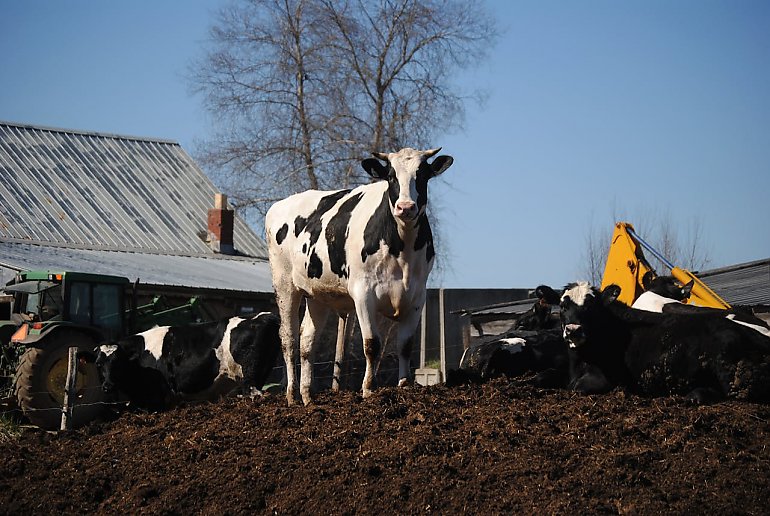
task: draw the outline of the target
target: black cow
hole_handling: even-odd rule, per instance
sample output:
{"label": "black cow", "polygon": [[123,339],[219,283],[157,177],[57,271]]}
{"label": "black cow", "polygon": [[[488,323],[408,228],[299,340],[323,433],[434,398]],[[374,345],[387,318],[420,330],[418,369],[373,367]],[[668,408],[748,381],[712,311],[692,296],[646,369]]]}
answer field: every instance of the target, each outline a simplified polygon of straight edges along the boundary
{"label": "black cow", "polygon": [[279,320],[276,315],[265,312],[250,318],[233,317],[224,321],[183,326],[163,326],[154,328],[111,344],[105,344],[97,348],[96,364],[102,378],[103,389],[109,393],[121,392],[137,406],[152,410],[167,408],[179,399],[198,400],[213,399],[238,389],[253,395],[261,388],[275,363],[280,349]]}
{"label": "black cow", "polygon": [[621,291],[617,285],[609,285],[602,293],[586,282],[569,285],[562,295],[560,314],[564,338],[570,349],[570,385],[573,389],[587,393],[605,392],[617,386],[628,387],[632,392],[653,396],[682,394],[699,403],[729,398],[765,402],[770,402],[770,341],[755,331],[734,323],[721,315],[694,317],[680,314],[656,313],[633,309],[616,300]]}
{"label": "black cow", "polygon": [[537,330],[550,329],[558,325],[558,319],[553,318],[551,312],[552,306],[558,306],[559,302],[559,295],[551,287],[544,285],[540,285],[535,290],[535,294],[538,299],[529,310],[519,316],[514,326],[514,329],[521,330]]}

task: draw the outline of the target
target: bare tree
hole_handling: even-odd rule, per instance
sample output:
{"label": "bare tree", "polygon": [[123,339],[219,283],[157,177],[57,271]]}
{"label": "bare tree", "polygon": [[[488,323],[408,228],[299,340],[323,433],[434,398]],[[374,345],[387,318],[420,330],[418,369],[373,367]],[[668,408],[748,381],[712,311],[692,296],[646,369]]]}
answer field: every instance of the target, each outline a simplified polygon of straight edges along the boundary
{"label": "bare tree", "polygon": [[220,12],[212,28],[210,46],[204,57],[190,69],[193,89],[202,95],[217,129],[214,137],[203,145],[195,155],[215,173],[215,179],[238,207],[251,210],[251,221],[261,222],[261,216],[273,201],[307,188],[343,188],[369,181],[357,163],[372,151],[393,151],[403,146],[428,147],[439,133],[456,129],[463,123],[465,97],[453,89],[452,73],[480,61],[496,36],[495,24],[480,2],[458,0],[239,0]]}
{"label": "bare tree", "polygon": [[[605,226],[597,228],[591,223],[586,233],[585,247],[581,272],[586,279],[597,285],[601,283],[613,229],[615,222],[622,221],[631,222],[637,233],[669,262],[676,266],[694,271],[702,270],[710,264],[710,254],[703,238],[703,230],[699,220],[693,218],[684,225],[675,223],[669,211],[664,210],[652,215],[642,215],[638,214],[634,217],[619,212],[614,207],[612,217]],[[653,254],[645,251],[645,257],[660,275],[669,273],[665,264],[656,259]]]}

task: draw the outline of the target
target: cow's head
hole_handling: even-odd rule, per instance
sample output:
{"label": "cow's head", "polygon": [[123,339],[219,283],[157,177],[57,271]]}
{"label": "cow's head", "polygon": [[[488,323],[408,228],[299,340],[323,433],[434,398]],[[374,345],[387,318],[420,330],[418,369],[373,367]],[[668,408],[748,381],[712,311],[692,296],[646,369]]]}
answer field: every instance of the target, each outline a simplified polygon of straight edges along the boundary
{"label": "cow's head", "polygon": [[362,161],[362,165],[369,175],[377,179],[387,180],[389,185],[388,192],[392,213],[398,219],[405,221],[413,221],[424,213],[427,202],[427,184],[429,179],[442,173],[452,165],[454,159],[450,156],[443,155],[436,157],[430,164],[427,160],[437,154],[442,148],[420,151],[409,148],[405,148],[395,153],[373,153],[374,158],[369,158]]}
{"label": "cow's head", "polygon": [[602,323],[604,307],[616,300],[620,293],[620,287],[613,285],[608,286],[601,292],[587,282],[580,282],[567,286],[562,294],[560,304],[560,316],[564,339],[568,344],[570,348],[577,348],[585,344],[592,333],[597,330]]}
{"label": "cow's head", "polygon": [[642,284],[645,291],[649,291],[669,299],[673,299],[677,301],[685,301],[690,297],[692,289],[694,285],[694,279],[684,285],[672,276],[656,276],[652,271],[648,271],[642,278]]}
{"label": "cow's head", "polygon": [[100,375],[102,382],[102,388],[105,393],[112,393],[116,391],[118,386],[127,373],[130,358],[124,349],[120,346],[114,343],[107,343],[101,345],[95,349],[96,353],[95,363]]}

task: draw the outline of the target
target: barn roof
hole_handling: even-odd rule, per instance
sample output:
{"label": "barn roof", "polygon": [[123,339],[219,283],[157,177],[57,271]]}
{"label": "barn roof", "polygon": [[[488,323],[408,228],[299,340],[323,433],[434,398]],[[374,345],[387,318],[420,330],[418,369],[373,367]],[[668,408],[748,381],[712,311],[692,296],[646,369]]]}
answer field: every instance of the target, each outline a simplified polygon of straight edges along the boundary
{"label": "barn roof", "polygon": [[[109,274],[127,277],[132,282],[139,278],[143,284],[226,290],[248,292],[272,292],[270,269],[266,262],[245,257],[225,257],[221,255],[197,256],[169,255],[146,253],[92,250],[30,244],[0,242],[0,279],[5,285],[20,268],[17,264],[23,264],[23,270],[54,270],[81,271],[99,274]],[[3,268],[11,269],[3,275]]]}
{"label": "barn roof", "polygon": [[[3,266],[14,270],[42,267],[43,263],[57,262],[53,268],[61,269],[63,261],[76,270],[108,263],[112,268],[108,273],[130,276],[132,271],[144,277],[151,270],[158,270],[158,284],[200,286],[190,280],[215,263],[218,272],[244,267],[257,268],[261,278],[268,269],[265,244],[236,213],[234,224],[234,241],[237,257],[215,256],[206,240],[208,211],[218,190],[178,143],[174,141],[42,127],[0,121],[0,256]],[[257,280],[250,286],[248,277],[221,278],[220,285],[230,283],[242,290],[268,292],[273,290],[269,282]]]}
{"label": "barn roof", "polygon": [[770,258],[762,260],[756,261],[705,271],[696,275],[707,284],[707,285],[729,303],[737,305],[770,305]]}

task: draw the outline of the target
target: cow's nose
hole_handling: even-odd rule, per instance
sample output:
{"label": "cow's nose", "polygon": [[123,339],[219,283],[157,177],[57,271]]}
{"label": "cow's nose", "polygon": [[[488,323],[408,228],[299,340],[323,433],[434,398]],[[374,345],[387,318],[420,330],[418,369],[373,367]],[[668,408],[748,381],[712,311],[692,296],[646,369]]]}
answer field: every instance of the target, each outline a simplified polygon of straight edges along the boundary
{"label": "cow's nose", "polygon": [[417,210],[415,202],[411,201],[399,201],[396,205],[396,215],[400,217],[410,218],[415,216]]}
{"label": "cow's nose", "polygon": [[564,340],[569,341],[570,347],[574,347],[578,344],[581,344],[585,336],[583,333],[583,327],[579,324],[564,324]]}
{"label": "cow's nose", "polygon": [[578,324],[566,324],[564,327],[564,338],[575,337],[580,337],[582,334],[582,326]]}

